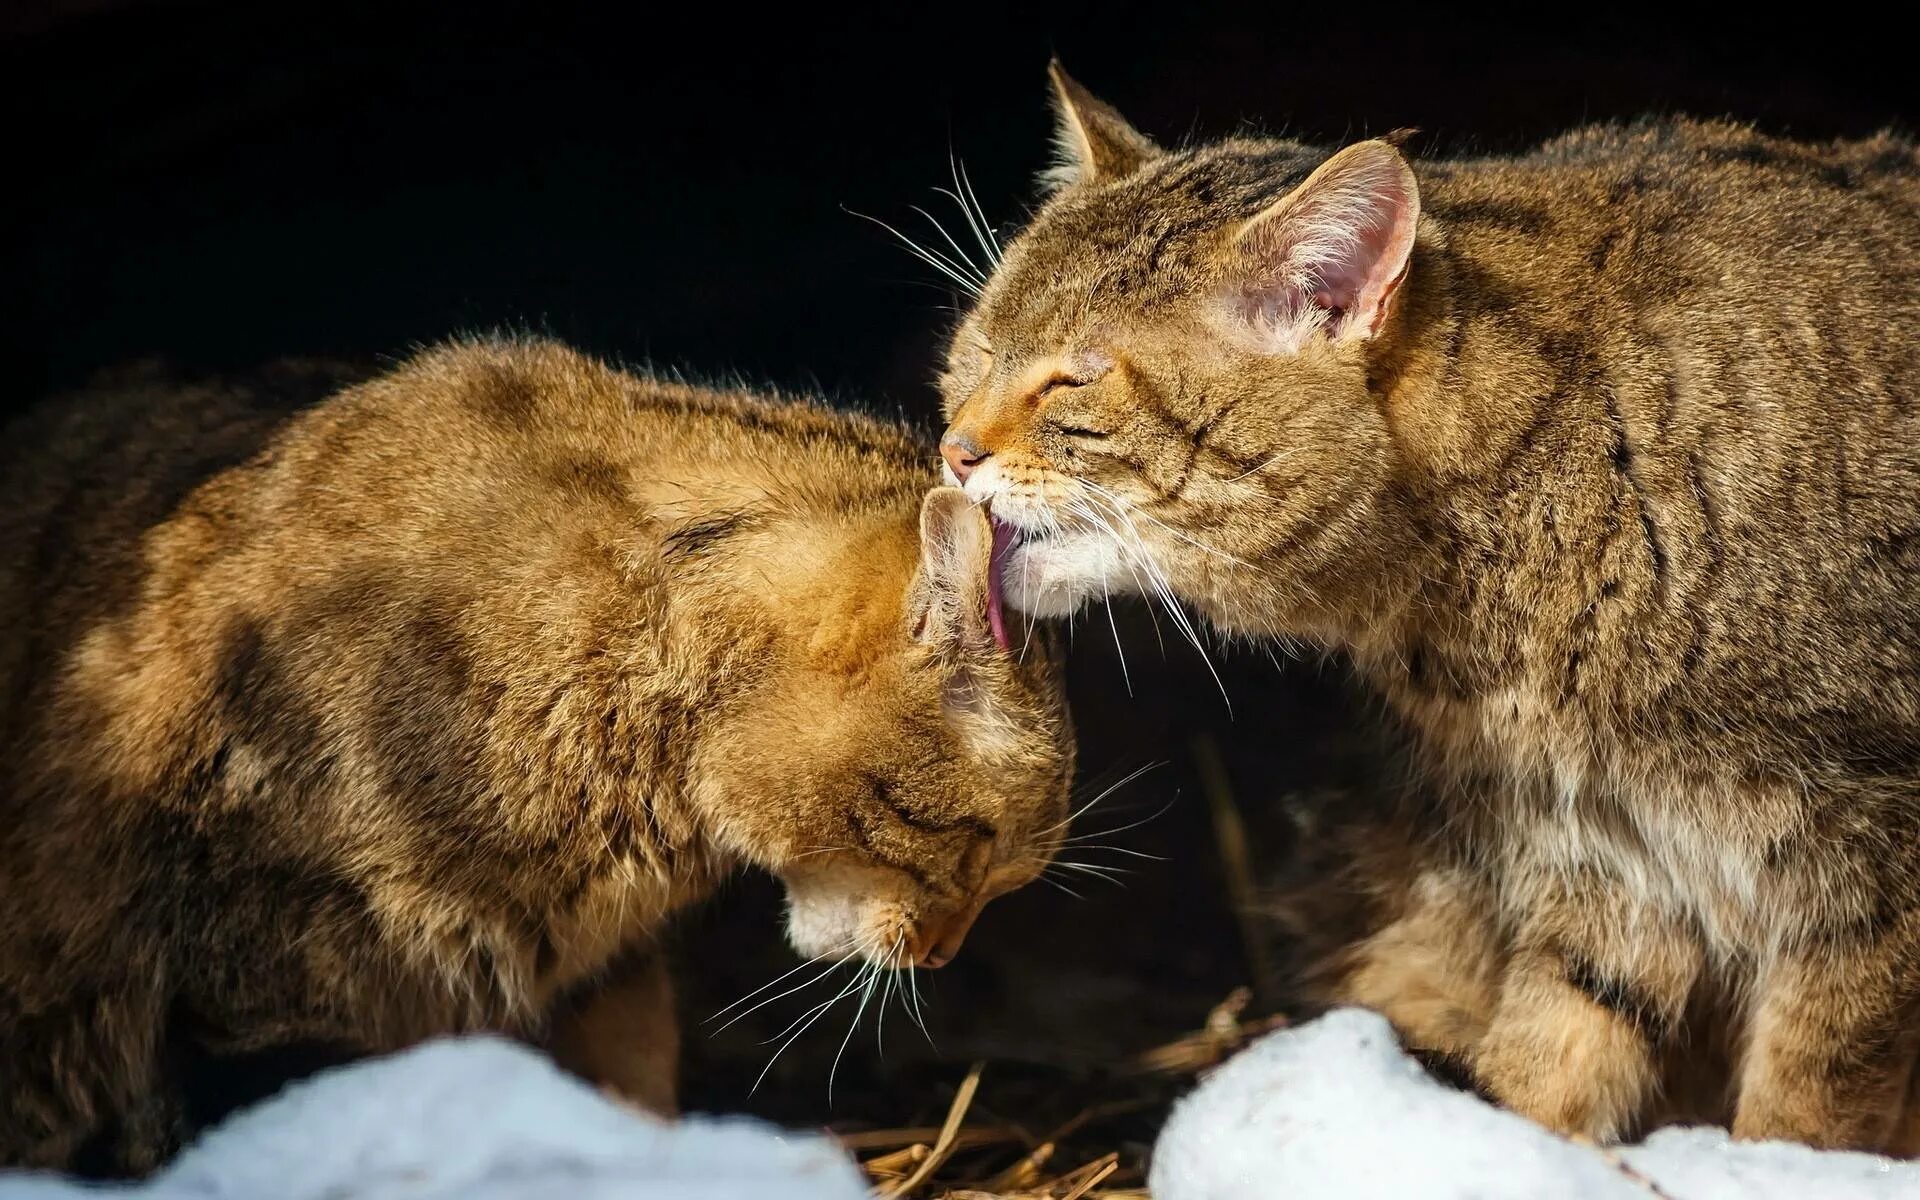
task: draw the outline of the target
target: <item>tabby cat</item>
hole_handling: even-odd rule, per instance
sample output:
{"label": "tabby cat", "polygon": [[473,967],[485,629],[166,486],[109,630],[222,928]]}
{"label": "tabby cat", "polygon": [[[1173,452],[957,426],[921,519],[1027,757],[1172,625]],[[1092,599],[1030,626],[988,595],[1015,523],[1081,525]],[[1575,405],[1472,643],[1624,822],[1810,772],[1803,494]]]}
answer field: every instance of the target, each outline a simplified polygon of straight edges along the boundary
{"label": "tabby cat", "polygon": [[1074,746],[1047,631],[1013,654],[989,586],[988,519],[955,489],[929,490],[932,452],[893,427],[812,405],[701,390],[622,373],[548,341],[485,341],[444,346],[287,418],[274,391],[132,383],[69,400],[8,431],[0,512],[0,600],[7,624],[0,834],[0,1163],[150,1168],[184,1132],[173,1065],[192,1052],[221,1053],[298,1040],[378,1052],[446,1031],[495,1030],[543,1043],[582,1074],[657,1109],[672,1107],[675,1034],[656,938],[667,920],[740,864],[776,872],[788,888],[790,942],[805,956],[863,957],[878,969],[943,964],[986,901],[1035,877],[1063,833]]}
{"label": "tabby cat", "polygon": [[1454,1057],[1493,1096],[1554,1128],[1606,1140],[1633,1133],[1657,1111],[1664,1062],[1725,1045],[1724,1115],[1738,1136],[1860,1147],[1893,1146],[1920,1036],[1920,285],[1920,154],[1898,137],[1804,145],[1726,123],[1667,121],[1577,131],[1520,157],[1409,161],[1397,136],[1328,149],[1254,136],[1165,151],[1055,69],[1060,157],[1047,198],[960,320],[943,380],[949,480],[992,507],[1011,604],[1032,614],[1063,614],[1112,592],[1174,596],[1229,633],[1295,640],[1344,653],[1414,730],[1432,804],[1372,855],[1376,926],[1330,964],[1324,999],[1376,1006],[1418,1047]]}

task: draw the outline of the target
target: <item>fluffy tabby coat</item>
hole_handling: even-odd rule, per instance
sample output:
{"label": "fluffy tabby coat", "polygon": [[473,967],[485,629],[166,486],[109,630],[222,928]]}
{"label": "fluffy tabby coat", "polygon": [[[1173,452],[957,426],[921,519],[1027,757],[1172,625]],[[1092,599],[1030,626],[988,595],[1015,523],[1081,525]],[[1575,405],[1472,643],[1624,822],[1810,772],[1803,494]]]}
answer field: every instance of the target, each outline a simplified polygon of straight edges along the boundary
{"label": "fluffy tabby coat", "polygon": [[1325,999],[1381,1008],[1416,1046],[1453,1056],[1502,1101],[1561,1130],[1615,1139],[1656,1116],[1673,1064],[1724,1063],[1707,1103],[1742,1136],[1860,1147],[1892,1146],[1920,1039],[1920,288],[1920,156],[1902,139],[1800,145],[1732,125],[1680,121],[1578,131],[1521,157],[1409,162],[1393,138],[1329,150],[1254,137],[1165,152],[1056,70],[1061,158],[1050,195],[960,322],[944,381],[949,474],[1000,520],[1010,600],[1031,613],[1062,613],[1111,592],[1170,592],[1228,632],[1302,640],[1346,652],[1416,731],[1432,804],[1383,832],[1360,867],[1375,926],[1327,964]]}
{"label": "fluffy tabby coat", "polygon": [[286,420],[274,391],[130,385],[69,401],[9,432],[0,518],[0,609],[6,620],[0,805],[0,1164],[151,1166],[181,1134],[175,1062],[300,1038],[382,1051],[443,1031],[489,1029],[543,1041],[583,1074],[658,1108],[672,1105],[674,1038],[669,992],[653,943],[665,920],[741,863],[780,873],[790,894],[790,938],[800,951],[896,967],[945,961],[985,901],[1034,877],[1061,836],[1073,754],[1062,694],[1041,630],[1022,661],[994,642],[988,623],[987,519],[953,489],[928,492],[928,453],[894,428],[809,405],[697,390],[617,372],[551,342],[490,342],[442,347]]}

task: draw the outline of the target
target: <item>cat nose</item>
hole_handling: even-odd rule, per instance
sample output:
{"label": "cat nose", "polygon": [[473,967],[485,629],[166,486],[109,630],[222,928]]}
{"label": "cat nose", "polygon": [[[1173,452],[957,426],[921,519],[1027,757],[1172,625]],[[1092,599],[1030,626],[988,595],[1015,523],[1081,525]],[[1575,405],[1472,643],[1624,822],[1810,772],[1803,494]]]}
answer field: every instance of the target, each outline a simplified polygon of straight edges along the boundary
{"label": "cat nose", "polygon": [[981,447],[975,439],[963,432],[949,431],[943,439],[940,448],[941,455],[957,480],[963,484],[978,465],[990,456],[991,452]]}
{"label": "cat nose", "polygon": [[956,956],[982,906],[977,904],[947,918],[943,923],[931,924],[923,933],[925,948],[918,957],[916,965],[934,969],[944,966]]}

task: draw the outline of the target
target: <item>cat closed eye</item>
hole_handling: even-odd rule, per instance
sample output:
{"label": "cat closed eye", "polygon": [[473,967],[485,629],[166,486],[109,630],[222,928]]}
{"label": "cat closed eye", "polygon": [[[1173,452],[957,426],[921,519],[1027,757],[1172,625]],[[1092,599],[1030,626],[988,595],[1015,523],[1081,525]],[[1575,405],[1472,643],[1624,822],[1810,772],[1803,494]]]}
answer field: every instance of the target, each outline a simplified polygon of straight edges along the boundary
{"label": "cat closed eye", "polygon": [[1070,424],[1056,424],[1053,429],[1063,437],[1093,440],[1103,440],[1113,436],[1110,431]]}

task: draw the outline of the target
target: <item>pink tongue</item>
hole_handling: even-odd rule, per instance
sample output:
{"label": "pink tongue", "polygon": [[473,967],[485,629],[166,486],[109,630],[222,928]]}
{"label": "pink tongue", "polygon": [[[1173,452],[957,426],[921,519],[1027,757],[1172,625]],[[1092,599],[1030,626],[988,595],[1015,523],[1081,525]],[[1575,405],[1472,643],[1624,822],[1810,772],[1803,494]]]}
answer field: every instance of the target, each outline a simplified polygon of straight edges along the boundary
{"label": "pink tongue", "polygon": [[990,518],[993,537],[989,574],[989,592],[987,604],[988,621],[994,640],[1001,649],[1010,649],[1010,641],[1006,624],[1003,595],[1003,585],[1005,565],[1015,537],[1015,529],[995,518]]}

